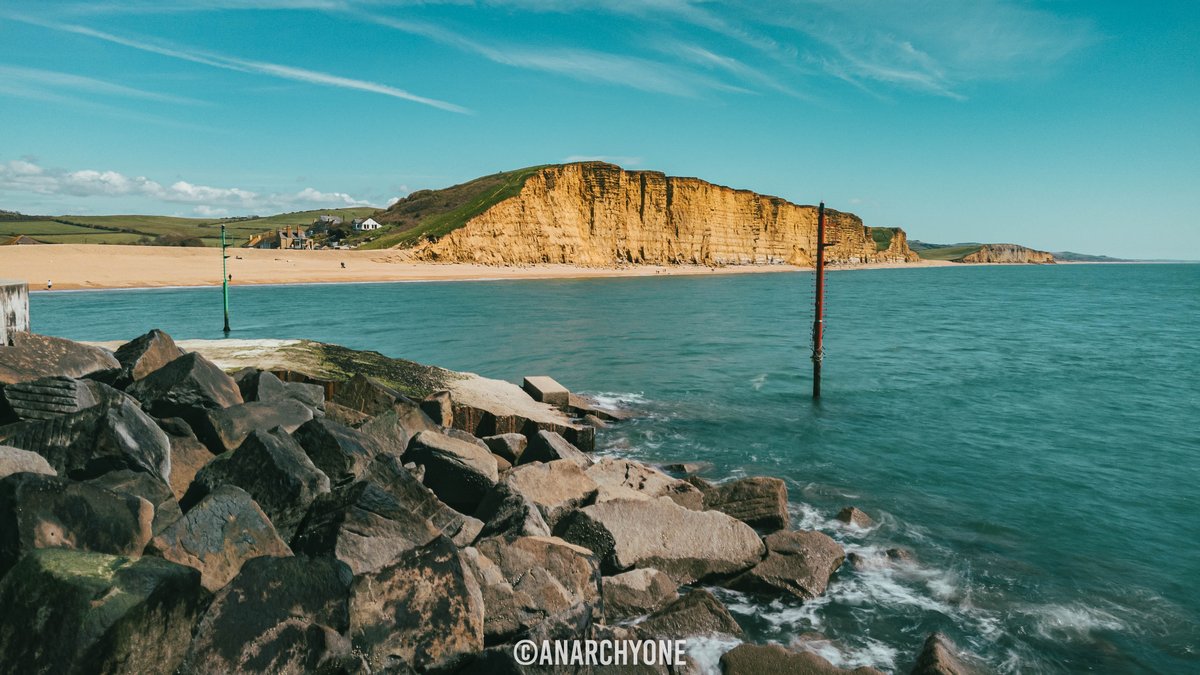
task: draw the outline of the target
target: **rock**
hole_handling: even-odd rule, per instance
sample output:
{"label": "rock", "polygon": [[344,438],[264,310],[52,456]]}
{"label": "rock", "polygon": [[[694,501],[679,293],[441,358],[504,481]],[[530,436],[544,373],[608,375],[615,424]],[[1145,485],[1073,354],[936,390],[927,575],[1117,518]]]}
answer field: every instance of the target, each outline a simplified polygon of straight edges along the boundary
{"label": "rock", "polygon": [[650,615],[645,621],[637,624],[638,632],[657,638],[682,639],[690,637],[720,635],[739,637],[744,635],[743,631],[722,603],[709,591],[702,589],[695,589]]}
{"label": "rock", "polygon": [[451,427],[439,427],[438,431],[443,434],[452,438],[475,445],[490,452],[490,447],[480,439],[472,434],[462,430]]}
{"label": "rock", "polygon": [[582,417],[582,422],[587,425],[598,429],[607,427],[608,423],[594,415],[589,414]]}
{"label": "rock", "polygon": [[728,581],[725,585],[730,588],[747,591],[772,593],[787,592],[802,600],[811,600],[824,593],[830,578],[846,558],[843,548],[828,536],[816,531],[780,531],[764,538],[768,552],[766,558],[752,569]]}
{"label": "rock", "polygon": [[95,372],[120,367],[118,360],[108,351],[66,339],[23,332],[16,332],[11,337],[12,344],[0,349],[0,384],[9,384],[56,376],[79,378]]}
{"label": "rock", "polygon": [[355,575],[374,572],[395,560],[399,554],[426,545],[442,533],[427,519],[415,517],[396,497],[370,481],[360,481],[342,487],[329,494],[322,495],[313,503],[292,540],[293,549],[299,554],[332,556],[347,564]]}
{"label": "rock", "polygon": [[528,444],[528,440],[523,434],[515,433],[507,433],[482,438],[493,454],[506,459],[509,463],[514,465],[518,464],[521,456]]}
{"label": "rock", "polygon": [[541,430],[531,438],[528,447],[521,455],[518,464],[525,464],[533,462],[547,462],[564,459],[569,460],[584,468],[591,465],[591,459],[581,451],[556,432]]}
{"label": "rock", "polygon": [[403,456],[405,462],[415,462],[425,467],[424,483],[445,503],[461,513],[467,514],[474,513],[484,496],[498,482],[498,469],[496,460],[487,449],[435,432],[423,431],[414,436]]}
{"label": "rock", "polygon": [[605,621],[611,623],[652,613],[678,598],[676,584],[666,574],[651,568],[633,570],[616,575],[603,578],[603,604]]}
{"label": "rock", "polygon": [[180,671],[184,673],[230,673],[251,672],[274,673],[302,673],[333,665],[348,655],[337,653],[337,640],[329,640],[329,633],[344,634],[348,627],[348,599],[352,575],[344,563],[331,559],[262,556],[246,561],[237,575],[218,593],[196,628],[192,643]]}
{"label": "rock", "polygon": [[945,635],[941,633],[931,633],[925,641],[912,671],[912,675],[974,675],[982,671],[965,661],[954,643]]}
{"label": "rock", "polygon": [[331,491],[328,477],[314,466],[297,443],[279,428],[270,432],[257,430],[251,433],[238,449],[216,457],[197,473],[196,477],[180,505],[187,510],[221,485],[228,484],[235,485],[247,491],[268,516],[279,534],[285,541],[290,539],[311,504],[318,495]]}
{"label": "rock", "polygon": [[234,405],[224,409],[206,411],[193,426],[197,437],[215,454],[221,454],[239,447],[252,431],[281,428],[289,434],[314,418],[312,409],[295,400],[285,399],[271,402],[253,402]]}
{"label": "rock", "polygon": [[435,423],[443,427],[452,427],[454,423],[453,404],[450,391],[439,391],[427,397],[421,402],[420,407]]}
{"label": "rock", "polygon": [[201,584],[210,591],[217,591],[236,576],[246,561],[261,556],[290,556],[293,552],[278,535],[272,523],[247,492],[233,485],[222,485],[203,498],[181,518],[151,540],[147,553],[159,555],[165,559],[197,569],[201,574]]}
{"label": "rock", "polygon": [[57,472],[49,464],[44,457],[34,452],[0,444],[0,479],[13,474],[25,472],[56,476]]}
{"label": "rock", "polygon": [[332,399],[334,403],[363,413],[372,416],[376,416],[389,411],[399,402],[406,402],[416,406],[416,404],[399,392],[373,379],[360,374],[356,375],[338,387]]}
{"label": "rock", "polygon": [[170,474],[170,447],[167,435],[131,399],[124,398],[102,405],[93,406],[75,413],[44,420],[33,420],[0,427],[0,444],[39,452],[58,473],[76,479],[85,479],[123,468],[150,473],[166,481]]}
{"label": "rock", "polygon": [[596,501],[603,502],[619,499],[634,499],[649,500],[664,496],[684,507],[694,510],[703,510],[704,496],[697,488],[681,480],[673,478],[653,468],[631,460],[624,459],[604,458],[587,469],[587,474],[598,486]]}
{"label": "rock", "polygon": [[308,382],[284,382],[285,391],[284,396],[288,399],[295,400],[311,408],[316,416],[323,416],[326,404],[325,395],[325,387],[320,384]]}
{"label": "rock", "polygon": [[771,532],[788,528],[790,518],[787,508],[787,486],[781,479],[769,477],[753,477],[740,479],[717,485],[704,493],[704,508],[723,512],[765,532]]}
{"label": "rock", "polygon": [[186,422],[179,418],[168,418],[164,420],[159,420],[159,424],[167,433],[170,450],[171,468],[169,484],[176,500],[182,500],[198,471],[215,457],[207,447],[197,439]]}
{"label": "rock", "polygon": [[529,376],[524,378],[522,387],[534,400],[561,408],[565,408],[569,405],[570,393],[566,388],[553,379],[547,376]]}
{"label": "rock", "polygon": [[549,462],[523,465],[515,468],[505,477],[504,483],[514,491],[529,499],[538,509],[548,527],[552,529],[567,512],[591,502],[597,493],[597,483],[576,464],[568,460],[556,460]]}
{"label": "rock", "polygon": [[422,412],[417,404],[405,400],[399,402],[392,408],[375,416],[360,427],[362,432],[375,438],[383,450],[400,456],[405,452],[414,436],[423,431],[441,433],[440,428],[426,415]]}
{"label": "rock", "polygon": [[181,417],[195,429],[205,423],[206,412],[226,408],[243,402],[235,382],[217,366],[197,353],[192,352],[180,357],[130,385],[126,391],[140,401],[144,410],[157,417]]}
{"label": "rock", "polygon": [[136,560],[104,554],[60,549],[46,549],[29,554],[0,581],[0,649],[5,673],[174,673],[187,649],[193,628],[208,599],[194,570],[152,556]]}
{"label": "rock", "polygon": [[844,507],[836,516],[836,519],[844,523],[853,525],[857,527],[865,529],[874,525],[873,519],[866,513],[855,507]]}
{"label": "rock", "polygon": [[775,644],[762,645],[743,643],[721,656],[720,663],[723,675],[756,675],[760,673],[772,673],[782,675],[839,675],[844,674],[867,675],[882,675],[880,671],[867,667],[860,667],[852,670],[839,668],[817,654],[807,651],[792,651]]}
{"label": "rock", "polygon": [[117,493],[142,498],[153,506],[152,534],[157,535],[183,516],[177,501],[169,486],[161,480],[143,472],[138,472],[122,469],[85,481],[89,484]]}
{"label": "rock", "polygon": [[499,476],[504,477],[513,468],[511,463],[505,458],[493,453],[493,457],[496,459]]}
{"label": "rock", "polygon": [[600,407],[594,400],[573,393],[569,395],[568,408],[573,414],[580,416],[591,415],[607,422],[617,422],[629,419],[629,415],[625,412]]}
{"label": "rock", "polygon": [[355,649],[364,654],[372,671],[390,669],[403,672],[410,669],[422,672],[452,670],[466,663],[472,655],[483,649],[484,608],[480,588],[458,549],[446,538],[440,537],[426,547],[402,554],[394,563],[377,572],[357,577],[352,586],[350,604],[350,633]]}
{"label": "rock", "polygon": [[260,402],[264,403],[286,401],[297,401],[316,413],[323,412],[325,404],[324,389],[321,385],[297,382],[283,382],[273,373],[253,368],[245,368],[232,375],[245,402]]}
{"label": "rock", "polygon": [[326,402],[324,408],[326,418],[352,428],[359,428],[364,424],[373,418],[359,411],[348,408],[332,402]]}
{"label": "rock", "polygon": [[683,478],[684,481],[696,487],[703,493],[706,493],[714,488],[714,484],[698,476],[690,475]]}
{"label": "rock", "polygon": [[890,548],[885,551],[885,555],[890,561],[902,563],[912,562],[916,559],[910,550],[902,548]]}
{"label": "rock", "polygon": [[503,535],[508,536],[550,536],[551,531],[539,509],[532,501],[505,483],[501,483],[491,490],[481,503],[474,515],[484,523],[479,536],[486,537]]}
{"label": "rock", "polygon": [[413,519],[428,519],[433,526],[459,546],[465,546],[475,539],[483,525],[480,521],[463,515],[441,502],[431,490],[420,482],[417,476],[402,466],[397,458],[382,454],[373,460],[364,478],[371,481],[388,492],[400,502]]}
{"label": "rock", "polygon": [[0,386],[0,425],[26,420],[44,420],[78,412],[89,407],[116,400],[124,396],[121,392],[98,382],[61,376],[57,376]]}
{"label": "rock", "polygon": [[668,472],[680,475],[685,477],[690,476],[708,471],[712,468],[711,462],[682,462],[680,463],[673,463],[664,465],[663,469]]}
{"label": "rock", "polygon": [[618,500],[587,506],[566,516],[555,529],[554,534],[591,550],[601,559],[603,569],[610,574],[637,567],[651,567],[667,573],[678,585],[742,571],[758,563],[764,552],[764,544],[751,527],[722,513],[711,511],[694,511],[681,507],[664,496],[652,501]]}
{"label": "rock", "polygon": [[177,345],[169,335],[157,329],[153,330],[120,346],[114,354],[120,365],[124,379],[130,382],[140,380],[185,354]]}
{"label": "rock", "polygon": [[317,467],[328,475],[333,485],[343,485],[361,478],[375,456],[381,450],[376,440],[364,433],[328,419],[316,418],[302,425],[293,433],[293,437]]}
{"label": "rock", "polygon": [[150,503],[137,497],[117,493],[85,483],[76,483],[62,477],[30,473],[19,473],[0,479],[0,575],[4,574],[23,556],[36,549],[51,548],[67,548],[118,555],[139,556],[152,535],[153,509]]}

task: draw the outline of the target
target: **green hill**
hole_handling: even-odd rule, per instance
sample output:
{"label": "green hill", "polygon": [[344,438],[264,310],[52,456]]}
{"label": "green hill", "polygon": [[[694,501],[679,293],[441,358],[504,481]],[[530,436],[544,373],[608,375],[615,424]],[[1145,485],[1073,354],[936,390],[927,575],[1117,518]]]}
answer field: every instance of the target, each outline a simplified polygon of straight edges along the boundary
{"label": "green hill", "polygon": [[982,244],[931,245],[918,242],[922,247],[912,246],[910,241],[910,248],[917,253],[920,258],[928,260],[957,261],[982,249]]}

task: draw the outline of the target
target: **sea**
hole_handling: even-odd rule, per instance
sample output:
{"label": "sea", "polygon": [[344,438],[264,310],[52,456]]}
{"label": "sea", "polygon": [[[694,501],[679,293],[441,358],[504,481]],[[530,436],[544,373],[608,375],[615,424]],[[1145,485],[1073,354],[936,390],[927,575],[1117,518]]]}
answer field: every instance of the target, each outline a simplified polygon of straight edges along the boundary
{"label": "sea", "polygon": [[[1200,673],[1200,264],[1077,264],[1052,266],[977,266],[833,271],[828,275],[823,397],[811,399],[812,274],[800,272],[598,279],[233,287],[231,301],[232,338],[310,338],[517,382],[525,375],[548,374],[571,389],[635,412],[636,419],[599,431],[597,452],[653,462],[706,461],[708,480],[757,475],[780,476],[788,485],[793,528],[822,530],[862,557],[861,566],[843,565],[822,598],[806,603],[716,591],[753,639],[817,651],[838,665],[908,672],[926,635],[939,630],[998,673]],[[222,338],[220,288],[33,293],[31,307],[34,331],[88,341],[128,339],[157,326],[178,338]],[[851,504],[870,514],[876,524],[864,529],[837,522],[835,513]],[[906,549],[911,559],[890,563],[884,551]],[[711,657],[732,644],[713,643]]]}

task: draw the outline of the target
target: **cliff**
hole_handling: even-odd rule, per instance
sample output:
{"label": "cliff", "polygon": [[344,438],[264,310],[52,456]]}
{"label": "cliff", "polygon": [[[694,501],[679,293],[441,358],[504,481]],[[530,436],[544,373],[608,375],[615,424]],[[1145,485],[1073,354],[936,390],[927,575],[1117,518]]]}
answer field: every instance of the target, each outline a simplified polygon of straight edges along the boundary
{"label": "cliff", "polygon": [[1014,244],[984,244],[976,251],[962,257],[959,261],[965,263],[999,263],[1022,264],[1053,264],[1055,259],[1052,253],[1037,250]]}
{"label": "cliff", "polygon": [[[669,177],[660,172],[628,171],[600,161],[542,167],[526,172],[518,191],[493,203],[440,236],[428,236],[416,243],[412,255],[422,260],[492,264],[562,263],[601,267],[617,263],[718,265],[783,263],[812,265],[816,241],[817,207],[792,204],[780,198],[719,186],[694,178]],[[915,261],[918,256],[909,250],[901,230],[882,251],[857,215],[826,209],[827,240],[835,242],[826,252],[830,263]],[[382,214],[383,222],[399,220],[392,216],[405,206],[403,201]]]}

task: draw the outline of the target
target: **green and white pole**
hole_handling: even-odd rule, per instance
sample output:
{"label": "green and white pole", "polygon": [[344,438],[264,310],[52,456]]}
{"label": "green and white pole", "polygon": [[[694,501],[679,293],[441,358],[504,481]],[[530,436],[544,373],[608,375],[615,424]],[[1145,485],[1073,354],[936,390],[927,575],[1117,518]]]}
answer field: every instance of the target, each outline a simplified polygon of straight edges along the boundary
{"label": "green and white pole", "polygon": [[230,332],[229,313],[229,276],[227,270],[227,261],[229,256],[227,254],[226,227],[223,223],[221,226],[221,246],[223,262],[222,261],[223,280],[222,284],[223,290],[224,322],[224,326],[223,330],[226,335]]}

